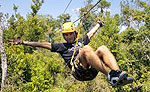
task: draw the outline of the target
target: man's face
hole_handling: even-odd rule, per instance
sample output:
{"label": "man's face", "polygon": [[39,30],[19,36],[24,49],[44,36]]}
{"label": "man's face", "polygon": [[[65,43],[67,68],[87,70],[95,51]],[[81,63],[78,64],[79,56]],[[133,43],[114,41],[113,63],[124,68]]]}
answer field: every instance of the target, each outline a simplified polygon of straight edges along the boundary
{"label": "man's face", "polygon": [[69,43],[73,43],[75,39],[75,35],[74,32],[69,32],[71,33],[64,33],[64,37],[67,42]]}

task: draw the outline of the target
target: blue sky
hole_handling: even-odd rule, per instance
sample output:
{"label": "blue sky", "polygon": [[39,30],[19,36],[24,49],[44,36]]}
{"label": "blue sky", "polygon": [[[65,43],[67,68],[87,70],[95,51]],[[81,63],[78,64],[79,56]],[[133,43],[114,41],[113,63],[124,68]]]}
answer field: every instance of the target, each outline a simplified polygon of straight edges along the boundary
{"label": "blue sky", "polygon": [[[13,5],[14,4],[18,6],[19,8],[18,7],[18,12],[25,17],[26,17],[27,14],[30,13],[31,10],[30,7],[32,3],[32,0],[0,0],[0,6],[1,4],[0,11],[1,12],[5,13],[4,14],[8,13],[11,14],[9,15],[14,14]],[[66,7],[70,0],[44,0],[44,2],[39,12],[37,13],[40,14],[44,14],[42,15],[48,14],[52,15],[55,18],[57,18],[57,16],[63,13]],[[84,7],[85,1],[87,0],[72,0],[72,1],[66,12],[67,14],[68,12],[71,16],[71,20],[73,21],[77,19],[78,18],[78,14],[77,12],[73,12],[73,10],[79,8]],[[108,0],[106,1],[111,2],[111,6],[110,9],[111,15],[113,15],[117,13],[120,13],[120,1],[122,0]],[[94,2],[96,2],[99,0],[94,0]]]}

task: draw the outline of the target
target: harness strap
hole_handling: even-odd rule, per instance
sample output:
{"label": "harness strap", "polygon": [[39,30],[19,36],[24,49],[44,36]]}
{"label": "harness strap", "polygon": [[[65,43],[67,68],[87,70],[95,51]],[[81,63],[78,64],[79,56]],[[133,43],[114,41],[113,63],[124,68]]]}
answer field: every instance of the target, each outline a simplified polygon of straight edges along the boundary
{"label": "harness strap", "polygon": [[[75,55],[78,42],[79,39],[80,29],[79,29],[76,40],[75,48],[70,62],[71,66],[73,66],[74,65],[73,60],[73,59]],[[81,21],[80,24],[81,26]]]}

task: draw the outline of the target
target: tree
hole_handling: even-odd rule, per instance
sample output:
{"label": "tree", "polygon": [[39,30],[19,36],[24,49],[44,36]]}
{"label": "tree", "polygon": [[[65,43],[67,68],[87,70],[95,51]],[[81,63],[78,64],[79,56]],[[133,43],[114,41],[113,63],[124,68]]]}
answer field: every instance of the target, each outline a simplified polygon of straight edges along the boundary
{"label": "tree", "polygon": [[43,2],[44,4],[44,0],[32,0],[33,2],[33,4],[31,6],[32,12],[30,13],[34,16],[37,14],[40,9],[42,5]]}
{"label": "tree", "polygon": [[16,15],[18,7],[18,5],[17,7],[14,3],[13,8],[14,12],[15,10],[15,15]]}
{"label": "tree", "polygon": [[2,92],[4,85],[5,87],[5,82],[7,74],[7,59],[4,47],[3,39],[3,35],[2,22],[2,13],[0,13],[0,46],[1,50],[0,48],[1,52],[1,58],[2,72],[2,79],[1,86],[1,90]]}
{"label": "tree", "polygon": [[[26,19],[17,12],[16,15],[11,15],[8,20],[8,27],[1,31],[4,31],[3,37],[3,41],[5,44],[5,49],[7,56],[8,69],[7,70],[7,77],[5,91],[16,92],[40,91],[43,92],[45,91],[50,92],[80,92],[84,91],[100,92],[102,91],[107,92],[114,92],[116,91],[121,92],[126,90],[131,92],[140,90],[145,92],[150,90],[150,67],[149,69],[150,63],[150,55],[149,57],[150,49],[150,44],[149,17],[149,9],[150,11],[149,4],[144,2],[138,3],[139,2],[134,3],[127,0],[129,3],[123,3],[122,12],[123,13],[121,16],[117,14],[113,16],[110,16],[110,12],[106,12],[102,11],[97,12],[94,10],[98,10],[102,8],[109,8],[110,3],[105,0],[102,0],[102,2],[87,14],[86,18],[84,16],[83,20],[88,19],[83,21],[88,29],[92,28],[92,24],[96,25],[96,19],[98,16],[102,17],[105,21],[105,26],[100,28],[100,29],[92,39],[89,45],[95,49],[102,45],[106,45],[112,51],[116,58],[121,69],[127,71],[129,74],[129,76],[132,76],[137,80],[131,84],[124,86],[120,88],[112,88],[106,80],[107,78],[100,73],[94,80],[86,82],[81,82],[76,80],[71,76],[70,72],[67,68],[63,66],[64,64],[63,60],[60,55],[52,53],[48,50],[40,48],[33,48],[21,45],[8,45],[8,39],[12,38],[17,39],[18,36],[21,35],[22,39],[29,41],[34,41],[43,42],[47,41],[54,42],[60,42],[64,41],[60,30],[63,23],[70,20],[70,14],[61,14],[55,19],[50,15],[37,15],[42,3],[41,0],[32,0],[33,2],[32,7],[31,5],[32,10],[31,14],[28,14]],[[86,6],[80,9],[80,16],[89,9],[93,6],[92,2],[95,0],[87,0]],[[119,33],[119,28],[120,24],[126,24],[130,23],[128,27],[124,32]],[[129,4],[132,3],[131,5],[137,6],[136,4],[143,6],[142,10],[132,9]],[[83,36],[84,32],[85,32],[81,26],[82,25],[77,25],[77,30],[81,30],[80,36]],[[132,25],[137,22],[138,30],[131,26],[131,20],[136,21]],[[139,24],[144,21],[144,26]],[[131,0],[135,2],[140,0]],[[131,18],[130,22],[127,17]]]}

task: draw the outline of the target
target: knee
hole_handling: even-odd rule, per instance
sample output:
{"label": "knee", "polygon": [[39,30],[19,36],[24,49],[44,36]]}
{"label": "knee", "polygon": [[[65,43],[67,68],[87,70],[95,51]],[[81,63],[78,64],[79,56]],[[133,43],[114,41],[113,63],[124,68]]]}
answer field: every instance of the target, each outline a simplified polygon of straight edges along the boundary
{"label": "knee", "polygon": [[91,46],[86,45],[81,49],[85,52],[90,52],[94,50],[90,47]]}
{"label": "knee", "polygon": [[108,46],[103,45],[99,47],[96,51],[96,53],[100,53],[103,54],[108,52],[110,50],[106,47]]}

